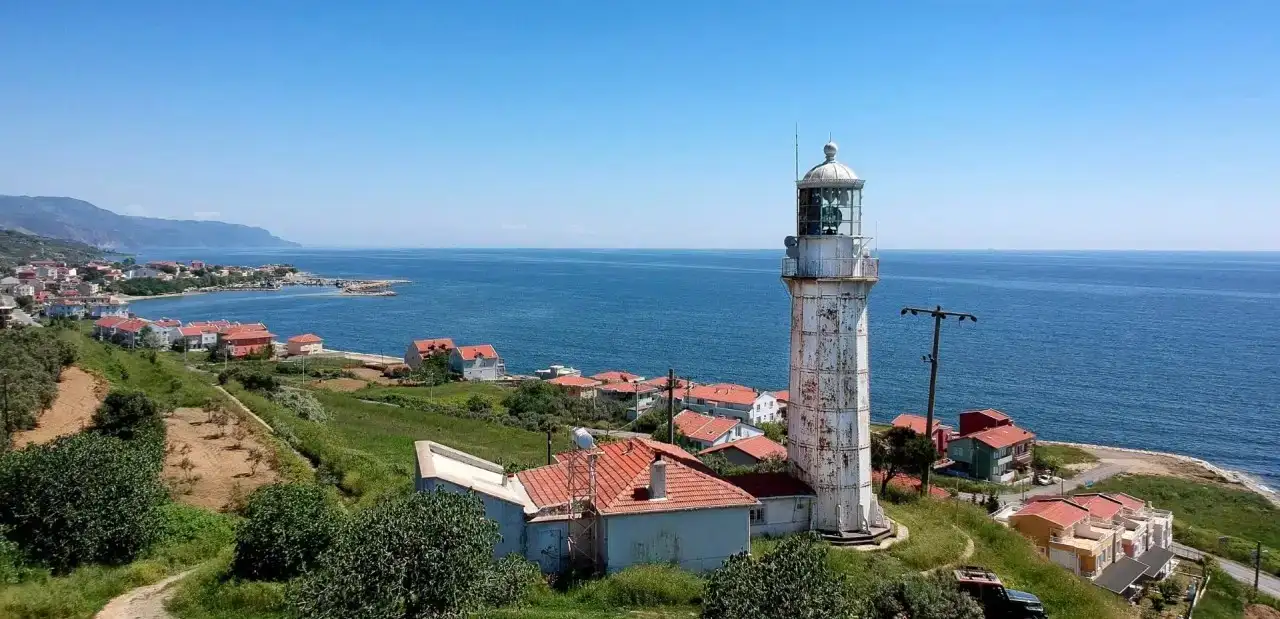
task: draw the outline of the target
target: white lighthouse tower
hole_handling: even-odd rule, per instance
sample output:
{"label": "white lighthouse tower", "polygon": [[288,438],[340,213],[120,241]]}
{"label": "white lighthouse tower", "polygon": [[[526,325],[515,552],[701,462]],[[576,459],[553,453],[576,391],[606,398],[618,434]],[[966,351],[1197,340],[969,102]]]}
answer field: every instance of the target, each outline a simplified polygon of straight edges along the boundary
{"label": "white lighthouse tower", "polygon": [[809,484],[817,494],[811,514],[811,526],[833,541],[870,541],[887,533],[888,523],[874,494],[871,474],[868,333],[868,295],[878,279],[878,260],[870,255],[869,238],[862,234],[861,201],[864,182],[847,166],[836,160],[838,148],[834,141],[824,146],[825,161],[809,170],[797,183],[796,236],[786,238],[787,255],[781,276],[792,296],[788,424],[788,456],[792,474]]}

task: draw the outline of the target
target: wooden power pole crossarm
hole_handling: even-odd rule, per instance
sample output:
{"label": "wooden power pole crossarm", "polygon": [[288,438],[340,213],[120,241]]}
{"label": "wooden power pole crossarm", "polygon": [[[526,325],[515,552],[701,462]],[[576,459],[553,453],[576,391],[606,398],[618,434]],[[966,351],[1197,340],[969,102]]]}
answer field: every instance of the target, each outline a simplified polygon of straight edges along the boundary
{"label": "wooden power pole crossarm", "polygon": [[[931,353],[924,359],[930,363],[930,377],[927,404],[927,414],[924,432],[931,444],[937,445],[934,433],[934,421],[936,386],[939,363],[940,334],[943,321],[950,317],[956,317],[960,321],[969,320],[977,323],[977,317],[969,313],[944,311],[939,304],[932,309],[911,307],[905,307],[900,311],[903,316],[909,314],[916,316],[922,313],[931,316],[934,320],[934,328]],[[930,476],[933,464],[931,461],[923,470],[921,476],[921,494],[927,496],[929,491]]]}

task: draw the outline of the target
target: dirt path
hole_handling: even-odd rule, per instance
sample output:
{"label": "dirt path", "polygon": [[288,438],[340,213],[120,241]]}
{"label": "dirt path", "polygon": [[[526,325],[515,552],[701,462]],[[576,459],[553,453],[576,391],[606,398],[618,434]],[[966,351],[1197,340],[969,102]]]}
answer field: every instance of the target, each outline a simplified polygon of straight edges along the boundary
{"label": "dirt path", "polygon": [[173,619],[172,615],[165,610],[164,605],[174,593],[173,585],[190,574],[195,570],[188,570],[151,585],[139,587],[113,599],[96,615],[94,619]]}
{"label": "dirt path", "polygon": [[37,421],[37,427],[32,430],[15,433],[14,444],[16,449],[32,443],[46,443],[60,436],[76,433],[88,426],[94,412],[101,402],[106,390],[107,386],[92,375],[73,365],[62,372],[62,379],[58,384],[58,394],[52,407],[41,415]]}
{"label": "dirt path", "polygon": [[975,545],[973,539],[966,532],[955,525],[950,525],[966,539],[966,546],[961,555],[956,561],[944,565],[921,571],[921,574],[927,575],[956,566],[966,564],[976,551]]}

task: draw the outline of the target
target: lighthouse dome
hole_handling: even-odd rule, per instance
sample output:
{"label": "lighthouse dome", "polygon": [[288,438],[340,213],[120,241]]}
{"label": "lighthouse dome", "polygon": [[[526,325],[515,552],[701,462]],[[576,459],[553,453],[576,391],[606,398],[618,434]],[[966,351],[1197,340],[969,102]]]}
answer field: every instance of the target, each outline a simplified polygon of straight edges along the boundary
{"label": "lighthouse dome", "polygon": [[863,182],[848,166],[836,160],[838,145],[834,142],[829,142],[824,147],[825,161],[809,170],[798,183],[800,188],[817,187],[859,187]]}

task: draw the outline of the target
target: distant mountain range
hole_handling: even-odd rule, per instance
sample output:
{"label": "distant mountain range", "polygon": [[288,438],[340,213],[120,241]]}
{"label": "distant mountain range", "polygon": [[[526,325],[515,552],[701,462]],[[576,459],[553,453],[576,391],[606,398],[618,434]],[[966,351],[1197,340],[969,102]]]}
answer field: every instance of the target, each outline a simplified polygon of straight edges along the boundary
{"label": "distant mountain range", "polygon": [[0,196],[0,227],[41,236],[82,242],[99,248],[119,251],[146,248],[185,247],[235,248],[250,247],[290,247],[298,244],[276,237],[263,228],[212,221],[177,220],[121,215],[82,200],[66,197]]}

